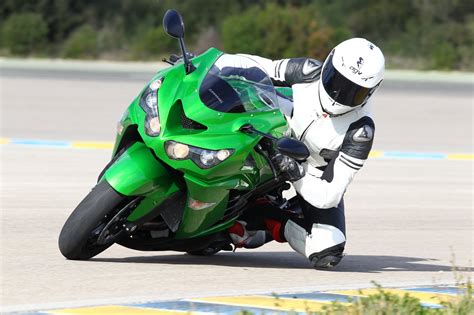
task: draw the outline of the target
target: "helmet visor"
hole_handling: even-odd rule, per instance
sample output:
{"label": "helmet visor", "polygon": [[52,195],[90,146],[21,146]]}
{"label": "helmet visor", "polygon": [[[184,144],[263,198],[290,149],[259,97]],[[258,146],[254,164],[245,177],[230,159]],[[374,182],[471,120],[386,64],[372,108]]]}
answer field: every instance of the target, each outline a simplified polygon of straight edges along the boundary
{"label": "helmet visor", "polygon": [[334,49],[328,58],[328,59],[322,71],[322,84],[328,95],[336,102],[343,105],[353,107],[361,105],[366,102],[377,86],[372,88],[363,87],[351,81],[341,74],[333,65],[333,60]]}

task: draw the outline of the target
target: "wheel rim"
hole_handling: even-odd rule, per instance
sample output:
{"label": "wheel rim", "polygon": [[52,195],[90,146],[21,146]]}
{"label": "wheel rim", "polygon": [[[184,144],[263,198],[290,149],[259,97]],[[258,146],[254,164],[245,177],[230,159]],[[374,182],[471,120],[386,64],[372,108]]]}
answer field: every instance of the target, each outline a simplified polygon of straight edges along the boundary
{"label": "wheel rim", "polygon": [[92,232],[89,240],[92,245],[97,245],[101,246],[110,244],[117,240],[124,232],[125,223],[128,217],[134,208],[136,208],[139,198],[135,198],[127,204],[121,209],[113,215],[112,219],[108,218],[112,215],[105,215],[104,218]]}

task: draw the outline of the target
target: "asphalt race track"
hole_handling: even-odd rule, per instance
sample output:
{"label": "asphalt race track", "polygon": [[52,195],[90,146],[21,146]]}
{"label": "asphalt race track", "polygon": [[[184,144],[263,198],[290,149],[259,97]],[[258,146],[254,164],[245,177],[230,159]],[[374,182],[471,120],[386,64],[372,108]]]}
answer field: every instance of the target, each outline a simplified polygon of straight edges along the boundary
{"label": "asphalt race track", "polygon": [[[376,131],[375,153],[358,175],[345,196],[348,239],[344,261],[333,271],[317,271],[310,268],[306,259],[293,252],[287,244],[270,243],[259,249],[220,253],[213,257],[196,257],[174,252],[139,252],[115,246],[90,261],[81,262],[64,260],[57,247],[57,236],[68,215],[95,183],[98,174],[110,157],[110,143],[114,138],[116,122],[127,105],[138,93],[150,77],[149,73],[29,70],[2,67],[0,71],[1,133],[1,303],[3,311],[55,308],[99,304],[200,297],[220,295],[348,289],[372,286],[371,281],[390,287],[437,285],[455,285],[457,277],[473,276],[473,83],[402,81],[388,80],[375,97]],[[462,270],[453,273],[453,265]],[[49,143],[37,140],[56,140]]]}

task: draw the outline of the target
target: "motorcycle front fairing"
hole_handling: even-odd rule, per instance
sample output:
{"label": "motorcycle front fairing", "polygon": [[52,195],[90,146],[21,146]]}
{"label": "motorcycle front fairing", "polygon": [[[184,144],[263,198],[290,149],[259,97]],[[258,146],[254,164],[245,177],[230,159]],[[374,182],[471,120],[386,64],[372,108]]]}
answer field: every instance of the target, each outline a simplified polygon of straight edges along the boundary
{"label": "motorcycle front fairing", "polygon": [[[180,239],[208,235],[224,229],[233,223],[233,219],[216,225],[223,216],[229,203],[229,192],[233,190],[248,191],[272,177],[272,173],[266,161],[253,149],[262,137],[244,134],[238,130],[242,125],[250,123],[258,130],[280,136],[287,130],[286,122],[277,107],[259,110],[252,105],[268,106],[271,87],[264,84],[251,88],[239,77],[246,74],[234,70],[246,68],[216,66],[216,60],[226,66],[228,56],[212,47],[205,53],[191,60],[197,69],[188,75],[181,63],[157,73],[138,97],[132,102],[120,122],[122,131],[117,137],[114,149],[115,162],[106,170],[102,179],[106,180],[120,193],[126,195],[139,195],[144,197],[141,203],[130,215],[128,221],[137,222],[149,214],[168,198],[179,191],[184,191],[186,200],[175,238]],[[204,168],[197,159],[171,159],[165,147],[172,142],[210,151],[228,149],[231,155],[213,167]],[[141,97],[147,90],[148,86],[160,79],[160,85],[157,95],[157,105],[160,130],[159,135],[150,135],[147,125],[148,113],[140,105]],[[219,103],[228,93],[213,96],[221,86],[231,87],[239,93],[246,108],[237,109],[226,103],[226,111],[219,107]]]}

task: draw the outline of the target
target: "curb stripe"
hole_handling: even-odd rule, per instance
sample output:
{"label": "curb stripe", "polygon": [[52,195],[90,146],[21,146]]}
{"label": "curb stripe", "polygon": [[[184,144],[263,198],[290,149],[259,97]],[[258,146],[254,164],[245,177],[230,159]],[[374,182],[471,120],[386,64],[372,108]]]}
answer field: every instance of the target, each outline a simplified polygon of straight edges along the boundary
{"label": "curb stripe", "polygon": [[474,160],[474,154],[447,154],[447,159],[454,160]]}
{"label": "curb stripe", "polygon": [[400,159],[414,159],[433,160],[441,160],[446,158],[448,154],[438,153],[427,153],[405,152],[401,152],[395,151],[393,152],[384,152],[383,156],[381,156],[385,158]]}
{"label": "curb stripe", "polygon": [[180,300],[176,301],[154,302],[140,304],[133,304],[132,306],[144,307],[149,308],[155,308],[163,310],[176,310],[188,312],[210,313],[217,314],[215,313],[224,314],[235,314],[240,313],[243,311],[251,312],[256,314],[260,314],[265,312],[269,312],[276,313],[273,309],[256,307],[253,305],[250,307],[246,307],[224,304],[218,304],[210,302],[203,302],[195,300]]}
{"label": "curb stripe", "polygon": [[37,140],[31,139],[33,140],[27,139],[10,139],[9,144],[18,145],[22,145],[43,146],[64,147],[68,147],[70,146],[70,142],[65,141],[45,140]]}
{"label": "curb stripe", "polygon": [[373,150],[369,152],[369,158],[381,158],[384,154],[384,152],[375,150]]}
{"label": "curb stripe", "polygon": [[113,143],[109,142],[72,142],[71,145],[72,148],[93,149],[113,149]]}
{"label": "curb stripe", "polygon": [[283,298],[304,299],[309,300],[334,302],[349,303],[349,298],[357,298],[355,297],[346,295],[329,293],[323,292],[313,292],[311,293],[304,293],[290,294],[286,294],[278,295],[278,296]]}
{"label": "curb stripe", "polygon": [[[428,307],[441,307],[440,302],[447,302],[451,301],[456,298],[455,296],[444,294],[428,292],[423,292],[411,290],[412,291],[407,291],[400,289],[387,289],[383,289],[384,292],[396,295],[402,297],[406,295],[417,298],[424,304]],[[347,295],[358,296],[363,296],[372,295],[380,293],[379,289],[373,288],[368,289],[358,290],[342,290],[332,291],[332,293]]]}
{"label": "curb stripe", "polygon": [[[108,150],[113,149],[115,143],[103,141],[74,141],[52,140],[30,139],[20,139],[0,138],[0,145],[16,145],[27,146],[50,147],[62,148],[85,149],[106,149]],[[431,160],[446,160],[469,161],[474,161],[474,153],[446,153],[426,152],[428,153],[418,152],[388,151],[372,150],[369,154],[369,159],[386,159]]]}
{"label": "curb stripe", "polygon": [[[208,297],[206,298],[184,299],[161,301],[152,301],[143,303],[132,303],[120,305],[87,306],[83,307],[58,309],[31,312],[9,313],[15,314],[86,315],[96,314],[101,315],[130,315],[135,314],[139,315],[166,314],[219,314],[230,315],[247,312],[255,314],[286,314],[292,312],[298,315],[321,311],[324,307],[336,302],[347,305],[363,297],[380,294],[380,288],[369,288],[358,290],[344,290],[304,292],[298,293],[251,295]],[[467,293],[464,287],[446,286],[424,286],[422,287],[411,287],[398,289],[382,288],[384,293],[393,294],[401,297],[408,296],[419,299],[422,306],[428,308],[443,308],[441,303],[455,301]]]}
{"label": "curb stripe", "polygon": [[86,314],[90,315],[94,314],[107,315],[141,315],[180,314],[186,313],[189,314],[189,312],[175,310],[171,311],[167,310],[151,309],[135,307],[121,306],[109,305],[111,306],[105,306],[89,307],[70,309],[63,309],[51,311],[48,311],[47,314],[58,315],[82,315]]}
{"label": "curb stripe", "polygon": [[452,295],[464,294],[466,293],[466,289],[458,287],[417,287],[413,288],[407,288],[403,290],[411,291],[426,292],[443,294]]}
{"label": "curb stripe", "polygon": [[193,301],[204,301],[216,303],[228,304],[245,307],[255,307],[266,308],[279,311],[308,312],[320,311],[325,306],[332,303],[328,301],[317,301],[285,298],[253,295],[248,296],[218,297],[197,299]]}

